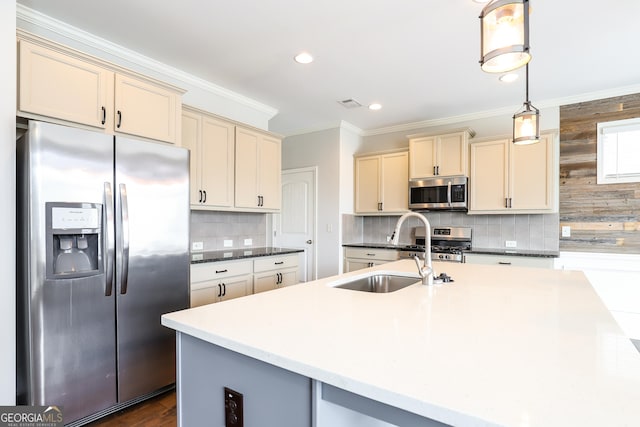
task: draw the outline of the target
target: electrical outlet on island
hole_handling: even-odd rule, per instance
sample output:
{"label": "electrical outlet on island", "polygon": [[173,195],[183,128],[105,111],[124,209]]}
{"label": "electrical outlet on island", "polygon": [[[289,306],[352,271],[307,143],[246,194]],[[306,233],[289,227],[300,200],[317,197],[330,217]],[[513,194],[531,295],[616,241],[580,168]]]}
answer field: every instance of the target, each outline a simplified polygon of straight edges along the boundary
{"label": "electrical outlet on island", "polygon": [[517,244],[517,242],[516,241],[508,240],[506,241],[505,242],[505,247],[510,248],[516,248]]}
{"label": "electrical outlet on island", "polygon": [[251,246],[252,244],[252,239],[250,238],[246,239],[244,239],[244,246]]}
{"label": "electrical outlet on island", "polygon": [[223,242],[223,247],[232,247],[233,245],[233,240],[228,239],[230,240],[225,239]]}

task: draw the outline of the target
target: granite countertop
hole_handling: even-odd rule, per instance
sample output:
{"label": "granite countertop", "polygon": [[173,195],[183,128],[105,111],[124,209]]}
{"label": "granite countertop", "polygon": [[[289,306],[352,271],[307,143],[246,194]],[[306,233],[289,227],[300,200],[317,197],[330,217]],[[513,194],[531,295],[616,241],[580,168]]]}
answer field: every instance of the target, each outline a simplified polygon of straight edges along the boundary
{"label": "granite countertop", "polygon": [[516,248],[511,249],[499,248],[473,248],[469,251],[465,251],[468,253],[477,254],[506,255],[511,256],[519,256],[542,257],[555,258],[559,257],[559,251],[531,250],[518,249]]}
{"label": "granite countertop", "polygon": [[[503,255],[518,256],[541,257],[548,257],[550,258],[559,257],[559,251],[532,250],[528,250],[513,248],[514,249],[496,248],[474,248],[464,253],[480,254]],[[377,249],[408,250],[415,251],[415,248],[406,248],[402,245],[396,246],[391,244],[377,243],[350,243],[348,244],[343,244],[343,247],[368,248]]]}
{"label": "granite countertop", "polygon": [[210,251],[196,252],[192,252],[190,258],[191,264],[224,261],[228,261],[249,258],[270,256],[290,254],[302,252],[305,250],[301,249],[272,247],[261,247],[259,248],[250,248],[234,249]]}
{"label": "granite countertop", "polygon": [[371,271],[405,274],[416,274],[413,260],[401,260],[371,268],[246,297],[163,315],[161,324],[205,341],[362,396],[457,427],[499,426],[517,427],[612,426],[637,425],[640,415],[640,355],[615,321],[582,272],[576,271],[435,262],[436,270],[447,272],[456,282],[426,287],[418,282],[393,293],[377,294],[332,288],[348,278],[359,277]]}

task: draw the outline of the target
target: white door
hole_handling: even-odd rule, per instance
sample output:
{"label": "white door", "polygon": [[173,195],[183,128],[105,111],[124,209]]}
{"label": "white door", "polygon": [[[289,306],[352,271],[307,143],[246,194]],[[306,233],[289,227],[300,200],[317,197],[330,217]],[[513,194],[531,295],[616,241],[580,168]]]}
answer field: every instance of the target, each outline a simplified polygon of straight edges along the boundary
{"label": "white door", "polygon": [[274,214],[274,246],[289,248],[301,248],[305,251],[299,262],[299,281],[306,281],[315,280],[317,276],[316,247],[315,241],[316,221],[316,185],[317,167],[304,168],[282,171],[282,203],[281,214]]}

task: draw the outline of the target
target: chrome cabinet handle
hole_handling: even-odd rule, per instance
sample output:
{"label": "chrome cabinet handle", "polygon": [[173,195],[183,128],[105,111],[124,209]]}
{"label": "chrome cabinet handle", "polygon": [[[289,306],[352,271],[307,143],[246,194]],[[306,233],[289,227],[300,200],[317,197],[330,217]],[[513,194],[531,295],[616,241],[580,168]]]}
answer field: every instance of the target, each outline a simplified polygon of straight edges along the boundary
{"label": "chrome cabinet handle", "polygon": [[120,294],[126,294],[128,285],[129,255],[129,225],[128,202],[126,186],[125,184],[119,184],[120,196],[121,231],[122,251],[122,258],[120,290]]}
{"label": "chrome cabinet handle", "polygon": [[114,268],[114,249],[115,241],[111,227],[113,223],[114,212],[113,201],[113,195],[110,182],[104,182],[104,189],[105,218],[103,220],[103,236],[105,248],[105,257],[104,261],[105,265],[105,296],[111,296],[113,289],[114,276],[113,272]]}
{"label": "chrome cabinet handle", "polygon": [[448,206],[451,206],[452,185],[451,181],[448,181],[447,190],[447,198]]}

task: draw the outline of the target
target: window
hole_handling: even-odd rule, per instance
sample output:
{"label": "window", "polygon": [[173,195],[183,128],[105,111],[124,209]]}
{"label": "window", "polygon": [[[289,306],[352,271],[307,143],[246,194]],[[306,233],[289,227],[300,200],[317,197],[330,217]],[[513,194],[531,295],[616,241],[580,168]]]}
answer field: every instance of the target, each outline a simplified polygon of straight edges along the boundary
{"label": "window", "polygon": [[597,184],[640,182],[640,117],[625,120],[597,123]]}

